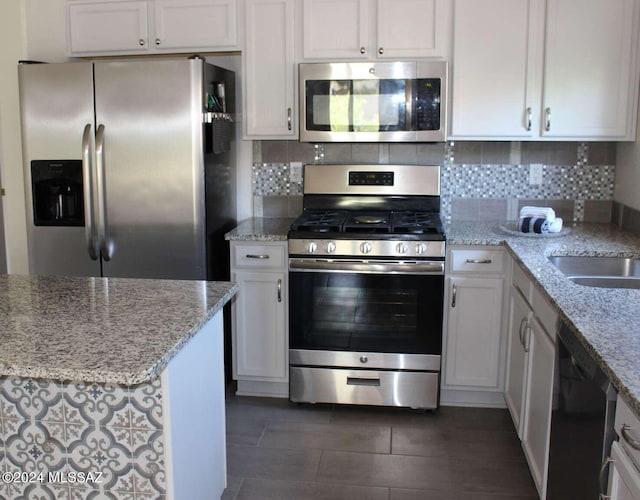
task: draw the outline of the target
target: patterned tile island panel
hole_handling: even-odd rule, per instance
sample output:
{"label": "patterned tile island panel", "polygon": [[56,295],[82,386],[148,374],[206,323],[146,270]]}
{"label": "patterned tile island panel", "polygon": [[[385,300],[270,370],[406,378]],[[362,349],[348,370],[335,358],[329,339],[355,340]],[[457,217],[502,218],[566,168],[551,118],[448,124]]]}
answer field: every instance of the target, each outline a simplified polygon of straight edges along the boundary
{"label": "patterned tile island panel", "polygon": [[13,377],[1,377],[0,383],[0,498],[10,500],[19,498],[32,499],[161,499],[166,497],[166,469],[164,461],[164,445],[161,379],[134,386],[77,382],[61,382]]}

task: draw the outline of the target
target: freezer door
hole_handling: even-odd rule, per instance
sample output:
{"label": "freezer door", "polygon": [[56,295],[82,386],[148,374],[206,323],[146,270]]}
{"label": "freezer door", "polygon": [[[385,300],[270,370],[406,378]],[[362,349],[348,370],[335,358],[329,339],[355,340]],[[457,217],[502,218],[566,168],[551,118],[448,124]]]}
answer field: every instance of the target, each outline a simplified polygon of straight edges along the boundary
{"label": "freezer door", "polygon": [[202,87],[202,61],[185,59],[114,62],[98,62],[94,64],[95,79],[96,139],[97,173],[100,204],[104,210],[102,251],[104,276],[181,279],[206,279],[205,212],[202,131],[203,92]]}
{"label": "freezer door", "polygon": [[[27,211],[27,232],[30,273],[36,274],[90,276],[100,276],[100,261],[90,259],[85,231],[86,226],[35,226],[34,221],[34,205],[31,166],[33,160],[58,160],[82,160],[83,133],[87,125],[94,131],[92,64],[88,63],[26,64],[18,66],[22,126],[23,154]],[[92,132],[87,146],[92,147]]]}

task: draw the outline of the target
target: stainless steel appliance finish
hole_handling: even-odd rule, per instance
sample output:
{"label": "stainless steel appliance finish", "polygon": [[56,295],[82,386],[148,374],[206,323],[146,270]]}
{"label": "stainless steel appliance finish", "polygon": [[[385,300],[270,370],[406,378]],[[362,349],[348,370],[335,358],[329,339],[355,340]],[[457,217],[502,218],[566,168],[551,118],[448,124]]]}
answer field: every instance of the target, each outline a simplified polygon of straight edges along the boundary
{"label": "stainless steel appliance finish", "polygon": [[555,381],[553,394],[558,396],[552,411],[547,491],[546,500],[563,500],[569,498],[598,499],[600,490],[599,480],[607,485],[607,478],[601,472],[601,465],[610,454],[611,447],[615,438],[614,421],[615,417],[616,391],[606,376],[566,325],[561,324],[558,333],[557,353],[559,374]]}
{"label": "stainless steel appliance finish", "polygon": [[434,372],[388,371],[331,369],[307,367],[291,367],[290,372],[290,392],[296,395],[294,401],[335,403],[342,404],[354,404],[407,407],[432,409],[437,407],[439,379],[438,374]]}
{"label": "stainless steel appliance finish", "polygon": [[303,213],[294,223],[289,233],[290,329],[290,400],[298,402],[321,402],[437,408],[441,351],[445,242],[445,237],[439,217],[439,167],[408,165],[306,165],[305,173]]}
{"label": "stainless steel appliance finish", "polygon": [[413,62],[304,63],[299,66],[300,122],[300,140],[310,142],[440,142],[446,140],[446,125],[448,65],[445,61],[422,61]]}
{"label": "stainless steel appliance finish", "polygon": [[[197,58],[117,62],[112,61],[48,64],[24,64],[19,66],[20,98],[28,216],[28,240],[30,273],[42,274],[191,279],[227,279],[228,252],[222,235],[235,224],[235,156],[233,149],[215,154],[206,146],[211,130],[206,122],[216,108],[217,88],[226,88],[225,104],[227,113],[234,113],[234,73],[212,66]],[[84,227],[44,227],[34,225],[31,161],[50,159],[83,160]]]}

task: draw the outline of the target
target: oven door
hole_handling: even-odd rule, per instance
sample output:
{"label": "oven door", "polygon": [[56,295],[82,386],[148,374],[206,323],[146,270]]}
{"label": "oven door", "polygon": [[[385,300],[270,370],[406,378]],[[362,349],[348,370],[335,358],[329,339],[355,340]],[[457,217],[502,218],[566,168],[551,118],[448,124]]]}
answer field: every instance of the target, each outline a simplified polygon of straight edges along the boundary
{"label": "oven door", "polygon": [[397,262],[317,259],[293,259],[289,260],[290,305],[289,309],[290,347],[290,364],[295,365],[371,368],[393,370],[428,370],[439,371],[442,339],[444,261]]}

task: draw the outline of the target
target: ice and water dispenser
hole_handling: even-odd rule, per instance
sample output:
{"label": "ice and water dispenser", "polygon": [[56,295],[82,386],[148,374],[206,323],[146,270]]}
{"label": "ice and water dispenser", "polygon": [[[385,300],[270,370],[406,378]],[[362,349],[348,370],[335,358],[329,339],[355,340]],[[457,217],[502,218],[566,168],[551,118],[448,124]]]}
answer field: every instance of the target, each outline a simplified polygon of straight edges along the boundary
{"label": "ice and water dispenser", "polygon": [[31,176],[34,218],[34,226],[84,226],[84,207],[82,162],[78,160],[33,160],[31,164]]}

